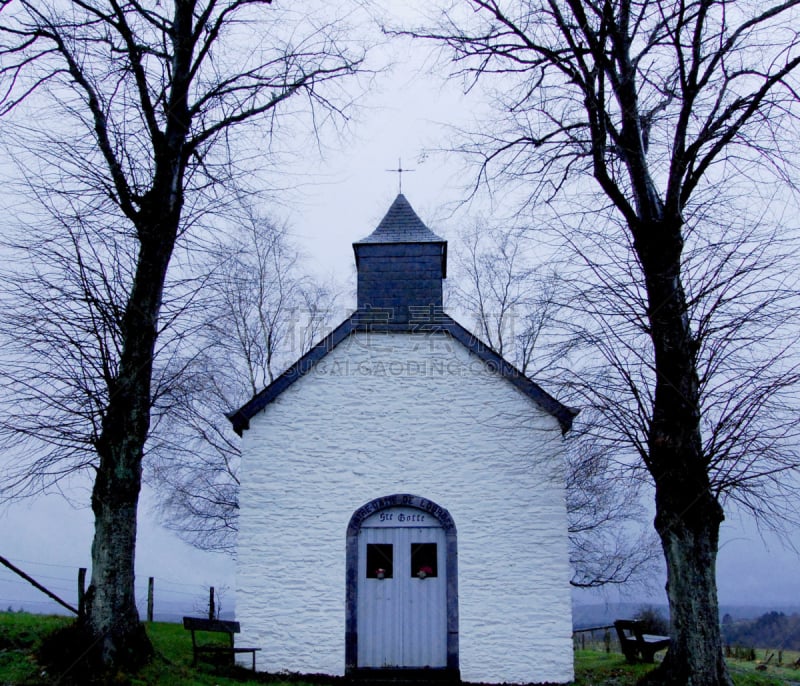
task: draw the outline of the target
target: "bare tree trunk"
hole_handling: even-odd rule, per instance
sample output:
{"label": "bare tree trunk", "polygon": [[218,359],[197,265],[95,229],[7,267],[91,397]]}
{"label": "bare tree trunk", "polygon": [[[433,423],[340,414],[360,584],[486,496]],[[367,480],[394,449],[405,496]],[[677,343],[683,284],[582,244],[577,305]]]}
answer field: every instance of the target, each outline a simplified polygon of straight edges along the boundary
{"label": "bare tree trunk", "polygon": [[99,658],[104,665],[135,666],[145,663],[153,653],[137,611],[134,592],[137,509],[142,477],[142,460],[150,423],[151,383],[154,350],[164,282],[176,235],[177,215],[173,221],[153,222],[139,228],[141,244],[137,268],[124,318],[123,333],[124,346],[120,360],[119,372],[112,386],[106,414],[96,448],[100,459],[92,495],[92,506],[95,517],[95,532],[92,547],[92,579],[87,598],[86,623],[99,648]]}
{"label": "bare tree trunk", "polygon": [[654,349],[656,381],[652,421],[648,438],[649,468],[656,486],[656,529],[661,539],[667,565],[667,591],[670,609],[672,644],[662,665],[650,678],[654,683],[728,686],[732,684],[723,656],[719,624],[715,568],[720,523],[724,520],[723,509],[712,492],[700,429],[700,396],[695,343],[689,323],[687,301],[680,273],[683,243],[680,217],[671,217],[634,227],[635,247],[640,258],[648,295],[648,317]]}
{"label": "bare tree trunk", "polygon": [[93,637],[97,640],[98,656],[102,663],[108,665],[135,666],[147,661],[152,652],[143,627],[140,623],[134,595],[134,557],[136,534],[136,508],[140,470],[134,465],[109,467],[110,459],[103,458],[93,490],[92,503],[95,519],[94,537],[92,547],[92,579],[87,595],[86,623]]}
{"label": "bare tree trunk", "polygon": [[671,645],[663,663],[652,677],[653,682],[668,684],[715,684],[728,686],[732,684],[723,655],[720,629],[715,572],[719,528],[722,518],[722,508],[711,495],[696,499],[689,512],[671,512],[672,506],[661,503],[657,523],[667,564],[667,588],[671,617]]}

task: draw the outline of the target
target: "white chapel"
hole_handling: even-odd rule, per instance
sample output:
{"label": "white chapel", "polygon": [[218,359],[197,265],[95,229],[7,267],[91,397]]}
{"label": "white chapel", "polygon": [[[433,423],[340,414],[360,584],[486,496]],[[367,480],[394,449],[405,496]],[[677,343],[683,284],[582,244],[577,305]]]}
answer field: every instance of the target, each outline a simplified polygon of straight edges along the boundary
{"label": "white chapel", "polygon": [[271,672],[322,673],[355,677],[417,676],[490,683],[563,683],[574,679],[563,438],[576,412],[560,403],[442,311],[442,289],[447,267],[447,242],[431,231],[400,193],[375,231],[353,245],[358,276],[357,310],[322,341],[229,418],[243,439],[235,612],[242,626],[240,644],[260,647],[258,668]]}

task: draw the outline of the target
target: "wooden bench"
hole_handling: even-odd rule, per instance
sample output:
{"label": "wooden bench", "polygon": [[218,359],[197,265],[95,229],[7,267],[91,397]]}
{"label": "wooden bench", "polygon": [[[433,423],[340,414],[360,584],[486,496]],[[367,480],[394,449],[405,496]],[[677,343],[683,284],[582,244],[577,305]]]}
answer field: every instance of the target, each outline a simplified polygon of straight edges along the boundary
{"label": "wooden bench", "polygon": [[644,662],[650,663],[654,662],[654,656],[657,651],[670,647],[670,637],[654,635],[642,633],[642,623],[634,620],[615,620],[614,626],[618,635],[622,652],[629,663]]}
{"label": "wooden bench", "polygon": [[[191,631],[193,652],[193,667],[202,656],[214,657],[221,656],[230,657],[230,664],[234,664],[236,654],[252,653],[252,668],[255,672],[256,662],[256,652],[262,650],[258,648],[243,648],[234,646],[234,633],[240,633],[240,622],[223,620],[213,620],[191,617],[183,617],[183,624],[185,629]],[[230,644],[226,646],[218,645],[198,645],[196,638],[196,632],[224,633],[228,635]]]}

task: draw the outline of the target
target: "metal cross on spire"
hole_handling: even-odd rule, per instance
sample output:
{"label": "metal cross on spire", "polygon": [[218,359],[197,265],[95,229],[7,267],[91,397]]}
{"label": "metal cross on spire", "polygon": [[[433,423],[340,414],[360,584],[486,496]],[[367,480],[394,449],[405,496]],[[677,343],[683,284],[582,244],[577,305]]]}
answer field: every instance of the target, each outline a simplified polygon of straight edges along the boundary
{"label": "metal cross on spire", "polygon": [[402,168],[401,159],[402,158],[398,158],[398,168],[386,170],[388,172],[398,173],[398,193],[402,195],[402,172],[410,172],[417,171],[414,169],[406,169]]}

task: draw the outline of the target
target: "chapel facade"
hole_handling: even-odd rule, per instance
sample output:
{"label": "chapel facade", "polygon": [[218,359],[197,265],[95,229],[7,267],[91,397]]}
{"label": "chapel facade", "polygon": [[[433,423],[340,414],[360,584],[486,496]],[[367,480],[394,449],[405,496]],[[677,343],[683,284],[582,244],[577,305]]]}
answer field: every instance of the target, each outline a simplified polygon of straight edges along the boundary
{"label": "chapel facade", "polygon": [[566,682],[573,680],[570,578],[562,439],[575,414],[521,373],[442,310],[442,284],[447,268],[447,243],[424,224],[401,193],[373,233],[353,245],[358,274],[357,310],[275,381],[229,417],[243,439],[235,612],[242,627],[241,643],[260,647],[260,670],[359,676],[418,675],[497,683]]}

